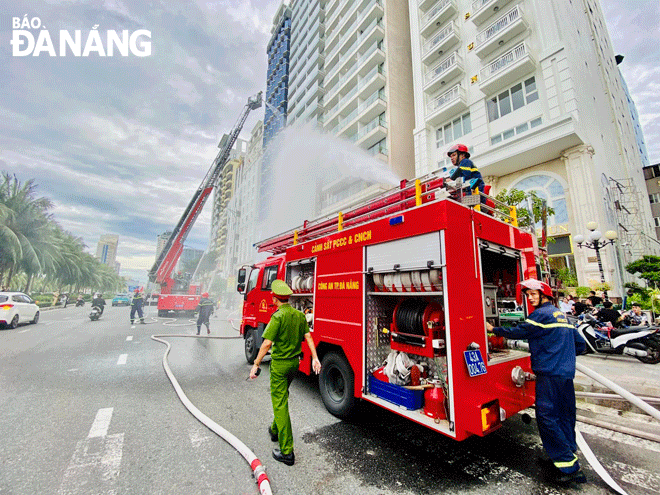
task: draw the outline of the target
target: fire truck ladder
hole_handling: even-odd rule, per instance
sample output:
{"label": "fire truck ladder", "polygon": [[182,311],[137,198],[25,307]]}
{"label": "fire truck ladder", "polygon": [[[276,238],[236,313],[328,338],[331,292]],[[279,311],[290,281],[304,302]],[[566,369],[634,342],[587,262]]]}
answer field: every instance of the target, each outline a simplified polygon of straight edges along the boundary
{"label": "fire truck ladder", "polygon": [[[387,191],[369,200],[367,204],[358,205],[346,212],[342,212],[310,221],[305,221],[303,225],[255,244],[259,252],[267,252],[278,254],[299,243],[320,238],[349,227],[354,227],[388,215],[408,210],[427,203],[451,197],[465,204],[502,217],[504,221],[517,226],[517,210],[475,190],[472,195],[462,196],[463,185],[460,180],[456,182],[450,181],[445,177],[439,177],[433,173],[418,179],[401,181],[400,188]],[[481,204],[480,194],[488,198],[489,204]]]}
{"label": "fire truck ladder", "polygon": [[168,281],[181,254],[185,240],[222,172],[229,157],[232,148],[236,141],[251,110],[261,107],[262,101],[262,92],[249,98],[236,123],[228,135],[224,135],[219,145],[220,150],[203,180],[184,212],[164,247],[157,258],[149,273],[149,280],[162,285]]}

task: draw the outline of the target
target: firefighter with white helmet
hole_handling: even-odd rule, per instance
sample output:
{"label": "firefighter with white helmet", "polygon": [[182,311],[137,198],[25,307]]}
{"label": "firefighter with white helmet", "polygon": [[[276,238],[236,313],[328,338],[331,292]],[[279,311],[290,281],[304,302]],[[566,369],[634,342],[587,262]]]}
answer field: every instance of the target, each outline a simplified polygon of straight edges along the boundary
{"label": "firefighter with white helmet", "polygon": [[[474,179],[472,186],[472,190],[477,189],[482,193],[484,192],[485,184],[479,171],[470,158],[470,154],[466,145],[462,144],[455,144],[447,151],[447,155],[450,157],[452,164],[455,168],[450,178],[452,180],[457,180],[460,176],[465,184]],[[485,203],[485,198],[481,195],[481,202]]]}
{"label": "firefighter with white helmet", "polygon": [[537,423],[542,442],[551,461],[541,461],[547,464],[552,464],[551,474],[557,482],[567,484],[572,482],[583,483],[587,481],[581,469],[576,455],[577,447],[575,436],[576,406],[573,380],[575,375],[576,355],[584,352],[586,344],[573,325],[568,322],[564,313],[555,306],[551,287],[547,283],[534,279],[528,279],[519,284],[528,301],[535,309],[525,321],[511,328],[495,327],[487,323],[488,331],[510,339],[527,339],[531,355],[531,366],[536,376],[536,413]]}
{"label": "firefighter with white helmet", "polygon": [[293,293],[289,286],[282,280],[274,280],[271,286],[273,302],[278,308],[271,318],[263,334],[263,343],[251,369],[250,378],[254,379],[258,376],[260,363],[272,346],[270,373],[270,388],[274,419],[272,424],[268,429],[272,441],[278,441],[280,446],[272,451],[274,459],[287,465],[292,465],[296,462],[293,450],[293,435],[288,406],[289,387],[300,364],[301,345],[304,338],[307,342],[313,357],[312,366],[317,375],[321,369],[321,364],[318,358],[315,346],[304,314],[288,305],[288,298]]}

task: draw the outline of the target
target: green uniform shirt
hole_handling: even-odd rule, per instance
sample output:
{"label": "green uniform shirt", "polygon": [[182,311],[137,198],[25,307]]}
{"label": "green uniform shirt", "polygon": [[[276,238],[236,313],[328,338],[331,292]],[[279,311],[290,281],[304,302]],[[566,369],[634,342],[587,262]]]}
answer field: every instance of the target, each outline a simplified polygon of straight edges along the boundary
{"label": "green uniform shirt", "polygon": [[272,316],[263,334],[263,339],[272,341],[273,343],[271,354],[272,359],[289,359],[297,357],[301,352],[301,344],[309,328],[304,314],[286,303],[281,305],[277,311]]}

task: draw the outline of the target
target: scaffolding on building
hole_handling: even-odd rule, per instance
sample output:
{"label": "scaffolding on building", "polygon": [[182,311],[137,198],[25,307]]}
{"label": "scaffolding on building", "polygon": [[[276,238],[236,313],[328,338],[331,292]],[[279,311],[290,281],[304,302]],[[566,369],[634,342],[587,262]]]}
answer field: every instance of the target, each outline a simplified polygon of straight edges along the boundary
{"label": "scaffolding on building", "polygon": [[[617,224],[619,261],[623,267],[645,255],[654,253],[657,249],[650,245],[649,237],[645,231],[643,208],[644,197],[635,184],[632,178],[622,179],[614,179],[609,177],[610,187],[613,195],[614,211]],[[626,272],[622,270],[624,277]]]}

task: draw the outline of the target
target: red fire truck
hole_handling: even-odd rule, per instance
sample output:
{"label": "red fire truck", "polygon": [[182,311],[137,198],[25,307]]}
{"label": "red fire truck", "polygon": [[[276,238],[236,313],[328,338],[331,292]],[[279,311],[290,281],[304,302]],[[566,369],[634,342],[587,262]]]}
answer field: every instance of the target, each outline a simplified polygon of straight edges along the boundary
{"label": "red fire truck", "polygon": [[192,314],[200,300],[201,286],[198,282],[192,281],[190,274],[177,273],[173,278],[172,274],[182,252],[185,240],[213,189],[223,173],[233,147],[251,110],[258,108],[262,105],[262,92],[249,98],[236,123],[229,134],[225,134],[218,146],[220,150],[203,180],[157,258],[149,273],[149,281],[160,285],[160,293],[157,307],[159,316],[166,316],[171,312]]}
{"label": "red fire truck", "polygon": [[[258,243],[258,250],[274,254],[266,260],[238,270],[238,290],[245,295],[241,331],[245,338],[245,357],[252,364],[262,340],[262,333],[275,309],[269,292],[272,280],[284,279],[294,291],[289,303],[309,314],[310,327],[323,366],[319,379],[321,397],[327,409],[341,419],[348,416],[359,399],[368,401],[460,441],[471,435],[485,435],[501,426],[501,421],[534,404],[535,391],[528,353],[503,347],[501,340],[486,336],[485,319],[497,325],[505,322],[503,310],[521,299],[515,283],[537,274],[538,249],[533,235],[518,228],[514,209],[503,215],[490,198],[482,205],[478,196],[465,196],[446,179],[431,175],[413,182],[402,181],[401,186],[343,214],[305,223],[301,227]],[[383,364],[405,373],[400,364],[411,360],[425,380],[418,386],[397,385],[384,375]],[[300,371],[311,374],[311,354],[304,342]]]}

